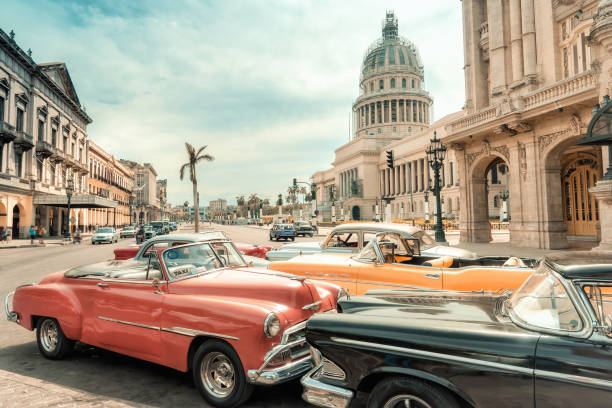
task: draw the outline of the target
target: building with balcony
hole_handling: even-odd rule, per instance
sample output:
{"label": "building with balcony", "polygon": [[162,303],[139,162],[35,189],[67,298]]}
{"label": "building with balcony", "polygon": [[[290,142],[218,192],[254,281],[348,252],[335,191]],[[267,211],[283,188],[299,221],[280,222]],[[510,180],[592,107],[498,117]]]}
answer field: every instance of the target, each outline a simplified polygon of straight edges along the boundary
{"label": "building with balcony", "polygon": [[123,164],[112,155],[106,152],[97,144],[89,139],[88,144],[88,167],[89,171],[88,184],[88,191],[90,195],[104,198],[115,202],[116,206],[112,208],[95,208],[87,209],[85,229],[89,230],[101,226],[112,226],[117,227],[129,225],[135,220],[130,214],[134,177],[132,170]]}
{"label": "building with balcony", "polygon": [[[383,37],[368,48],[361,67],[360,94],[354,104],[354,139],[336,150],[332,168],[315,173],[312,178],[316,187],[319,222],[335,219],[411,219],[427,217],[435,211],[429,190],[432,176],[426,157],[426,150],[434,131],[449,149],[442,172],[443,217],[457,219],[462,241],[488,243],[491,239],[491,219],[509,220],[510,245],[541,248],[564,248],[576,241],[599,241],[599,205],[589,191],[602,176],[603,169],[609,165],[605,147],[576,146],[576,141],[585,136],[594,105],[612,91],[612,2],[608,0],[563,1],[529,0],[462,0],[463,16],[466,102],[463,109],[431,123],[430,111],[431,99],[423,88],[424,70],[414,45],[398,36],[398,22],[391,11],[383,21]],[[386,151],[394,151],[393,169],[386,165]]]}
{"label": "building with balcony", "polygon": [[[87,125],[91,123],[91,119],[81,105],[66,65],[62,63],[36,63],[31,56],[31,52],[25,52],[18,46],[13,31],[9,35],[0,29],[0,227],[11,229],[13,238],[26,238],[30,225],[44,226],[47,235],[60,235],[65,228],[68,216],[66,190],[67,180],[74,184],[75,205],[83,205],[91,200],[75,197],[87,195]],[[74,212],[70,218],[76,217]]]}

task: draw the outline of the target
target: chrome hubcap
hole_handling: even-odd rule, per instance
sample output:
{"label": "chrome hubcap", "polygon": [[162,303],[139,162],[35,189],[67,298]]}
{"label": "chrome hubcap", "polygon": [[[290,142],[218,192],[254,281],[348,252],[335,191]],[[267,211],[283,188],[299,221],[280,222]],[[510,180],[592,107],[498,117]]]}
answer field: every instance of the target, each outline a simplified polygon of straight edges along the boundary
{"label": "chrome hubcap", "polygon": [[432,408],[430,405],[420,398],[413,395],[404,394],[406,395],[398,395],[393,397],[386,402],[383,408]]}
{"label": "chrome hubcap", "polygon": [[44,350],[48,352],[52,352],[56,349],[59,337],[57,324],[54,320],[46,319],[41,325],[40,332],[40,336],[41,344]]}
{"label": "chrome hubcap", "polygon": [[216,397],[225,398],[231,394],[235,385],[235,373],[234,366],[226,355],[220,352],[210,352],[203,359],[200,372],[202,382],[207,391]]}

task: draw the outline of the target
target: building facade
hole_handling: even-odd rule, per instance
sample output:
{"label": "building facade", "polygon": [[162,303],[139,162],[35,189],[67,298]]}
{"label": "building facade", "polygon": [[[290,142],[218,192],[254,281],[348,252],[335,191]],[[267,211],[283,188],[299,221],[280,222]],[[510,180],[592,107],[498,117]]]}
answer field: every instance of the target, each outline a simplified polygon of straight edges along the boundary
{"label": "building facade", "polygon": [[[317,191],[318,220],[342,219],[403,219],[426,218],[435,211],[429,190],[432,174],[426,158],[427,145],[435,133],[449,149],[442,172],[442,208],[444,217],[457,219],[462,241],[487,242],[491,240],[491,219],[508,220],[511,245],[544,248],[565,248],[573,241],[597,241],[599,237],[599,205],[589,191],[601,177],[603,168],[609,164],[600,147],[578,147],[575,142],[584,137],[595,104],[611,90],[610,52],[604,45],[603,27],[611,24],[610,1],[482,0],[462,0],[463,16],[466,100],[464,109],[430,124],[429,109],[419,110],[431,100],[422,87],[423,69],[414,46],[398,38],[397,19],[389,12],[383,24],[383,37],[366,51],[361,70],[360,94],[355,103],[355,139],[336,150],[333,168],[312,175]],[[386,151],[394,151],[393,169],[386,166]],[[590,36],[594,26],[599,27],[598,36]],[[412,79],[420,86],[412,90]]]}
{"label": "building facade", "polygon": [[69,218],[78,223],[78,213],[74,212],[68,218],[66,190],[69,180],[75,195],[84,196],[87,192],[87,125],[91,123],[91,119],[82,107],[65,64],[61,63],[38,64],[31,58],[31,52],[25,52],[16,44],[14,32],[7,34],[0,29],[0,227],[9,228],[14,239],[27,237],[30,225],[45,227],[45,235],[60,235],[66,227]]}
{"label": "building facade", "polygon": [[152,221],[161,220],[161,215],[160,202],[157,193],[157,173],[152,164],[148,163],[141,164],[132,161],[121,159],[120,163],[130,170],[133,175],[133,189],[134,193],[132,211],[132,218],[140,225],[148,223]]}
{"label": "building facade", "polygon": [[84,229],[90,230],[98,226],[112,226],[119,227],[129,225],[133,222],[133,218],[130,214],[130,198],[132,194],[134,177],[132,171],[121,163],[95,143],[89,139],[88,144],[88,164],[89,168],[88,191],[90,195],[102,197],[115,202],[117,207],[109,208],[95,208],[87,209],[87,224]]}

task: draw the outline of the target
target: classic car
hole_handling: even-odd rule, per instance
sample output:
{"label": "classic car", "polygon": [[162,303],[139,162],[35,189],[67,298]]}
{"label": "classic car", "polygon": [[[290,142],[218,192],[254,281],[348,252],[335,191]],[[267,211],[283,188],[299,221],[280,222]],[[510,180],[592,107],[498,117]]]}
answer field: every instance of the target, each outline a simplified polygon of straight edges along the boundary
{"label": "classic car", "polygon": [[612,254],[573,252],[547,257],[521,287],[513,293],[494,294],[435,291],[379,291],[374,295],[343,298],[338,304],[338,314],[312,317],[307,324],[307,341],[311,344],[317,365],[302,379],[304,400],[317,406],[341,408],[348,406],[359,391],[368,397],[367,408],[425,407],[434,408],[484,407],[578,407],[585,408],[610,406],[612,399]]}
{"label": "classic car", "polygon": [[432,254],[447,255],[466,258],[475,258],[476,254],[466,250],[437,244],[426,232],[416,227],[403,224],[385,223],[351,223],[337,226],[331,232],[322,242],[309,242],[289,243],[271,251],[266,254],[266,259],[273,261],[289,260],[299,255],[306,255],[324,253],[338,253],[351,254],[360,252],[373,236],[379,233],[389,231],[401,231],[409,233],[421,241],[420,246],[423,254]]}
{"label": "classic car", "polygon": [[369,242],[360,253],[353,255],[323,254],[298,256],[288,261],[272,262],[269,268],[276,270],[303,276],[329,281],[348,289],[349,293],[364,294],[370,289],[389,288],[426,288],[452,290],[472,290],[501,291],[505,289],[517,289],[529,276],[538,262],[534,259],[511,257],[491,257],[467,258],[426,254],[420,252],[421,237],[414,237],[412,226],[384,232],[368,237]]}
{"label": "classic car", "polygon": [[307,236],[312,237],[317,231],[316,227],[310,224],[310,222],[304,221],[298,221],[293,223],[296,231],[296,235],[299,236]]}
{"label": "classic car", "polygon": [[168,234],[169,232],[169,228],[167,224],[166,226],[166,223],[162,221],[153,221],[150,223],[151,227],[155,230],[156,235],[161,235]]}
{"label": "classic car", "polygon": [[275,240],[279,241],[281,238],[286,240],[288,239],[295,240],[296,234],[295,227],[291,224],[274,224],[269,232],[269,240]]}
{"label": "classic car", "polygon": [[119,234],[120,236],[120,238],[134,238],[136,233],[136,228],[133,226],[127,226],[122,229]]}
{"label": "classic car", "polygon": [[248,267],[230,240],[192,244],[150,251],[146,260],[109,261],[81,266],[51,274],[38,283],[21,286],[4,298],[7,318],[30,330],[35,330],[40,353],[48,359],[60,359],[66,356],[77,341],[173,368],[184,372],[191,371],[196,387],[209,404],[218,407],[236,407],[249,398],[254,385],[271,385],[299,377],[312,367],[311,357],[304,336],[305,321],[316,313],[334,311],[342,289],[325,282],[318,282],[272,271]]}
{"label": "classic car", "polygon": [[[195,242],[226,241],[230,239],[221,231],[206,231],[208,232],[196,233],[173,234],[157,236],[149,240],[142,244],[131,245],[123,248],[118,248],[114,250],[115,260],[122,260],[131,259],[146,260],[147,254],[151,249],[158,248],[166,248]],[[247,262],[255,267],[268,269],[270,262],[260,257],[246,255],[244,250],[249,251],[253,246],[249,244],[238,244],[234,243]]]}
{"label": "classic car", "polygon": [[157,233],[153,226],[149,225],[145,225],[144,228],[144,239],[147,240],[152,238],[156,236],[157,234]]}
{"label": "classic car", "polygon": [[103,227],[95,231],[92,237],[91,242],[92,244],[105,243],[111,243],[118,242],[119,239],[119,235],[114,227]]}

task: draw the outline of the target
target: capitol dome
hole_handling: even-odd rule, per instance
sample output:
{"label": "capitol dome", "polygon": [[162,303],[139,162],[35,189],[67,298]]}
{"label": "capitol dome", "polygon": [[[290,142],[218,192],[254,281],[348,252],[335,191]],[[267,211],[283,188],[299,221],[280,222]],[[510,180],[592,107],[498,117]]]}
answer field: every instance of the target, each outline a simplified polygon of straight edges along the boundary
{"label": "capitol dome", "polygon": [[398,22],[393,13],[388,13],[383,25],[383,36],[371,45],[366,52],[362,63],[361,76],[362,81],[367,79],[381,72],[389,71],[393,70],[412,73],[422,78],[423,74],[423,66],[417,50],[413,43],[405,39],[398,36]]}
{"label": "capitol dome", "polygon": [[375,135],[385,139],[396,139],[422,132],[431,122],[431,114],[432,100],[429,94],[423,87],[424,69],[416,45],[398,35],[398,21],[393,12],[389,10],[383,23],[382,36],[368,48],[362,62],[360,74],[360,95],[352,105],[356,116],[355,137]]}

